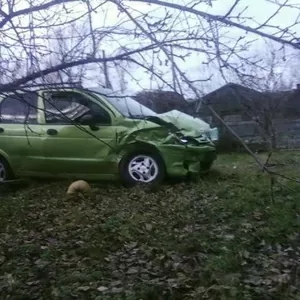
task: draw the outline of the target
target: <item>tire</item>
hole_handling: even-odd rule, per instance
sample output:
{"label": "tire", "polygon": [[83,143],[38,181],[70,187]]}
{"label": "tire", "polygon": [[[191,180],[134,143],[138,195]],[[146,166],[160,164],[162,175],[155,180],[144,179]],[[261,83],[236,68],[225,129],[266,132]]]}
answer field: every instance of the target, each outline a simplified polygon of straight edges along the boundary
{"label": "tire", "polygon": [[6,181],[15,179],[15,177],[11,168],[7,161],[4,158],[0,158],[0,183],[2,183]]}
{"label": "tire", "polygon": [[[164,162],[160,155],[152,152],[142,151],[137,151],[139,152],[130,153],[124,156],[121,161],[119,167],[120,176],[122,181],[125,186],[130,187],[134,186],[138,184],[145,184],[149,185],[161,183],[164,179],[166,174]],[[151,162],[149,167],[148,162]]]}
{"label": "tire", "polygon": [[200,169],[201,174],[203,174],[204,175],[209,173],[214,162],[214,160],[210,160],[202,162],[201,163],[201,171]]}

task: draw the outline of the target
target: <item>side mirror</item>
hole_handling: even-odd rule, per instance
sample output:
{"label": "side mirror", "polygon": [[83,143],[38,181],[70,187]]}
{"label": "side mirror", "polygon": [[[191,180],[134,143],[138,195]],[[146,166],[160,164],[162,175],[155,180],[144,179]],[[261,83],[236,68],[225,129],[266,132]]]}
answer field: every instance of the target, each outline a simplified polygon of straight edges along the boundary
{"label": "side mirror", "polygon": [[86,114],[88,115],[83,116],[80,121],[81,124],[83,125],[87,125],[89,126],[91,130],[96,131],[99,129],[95,120],[95,117],[91,114]]}
{"label": "side mirror", "polygon": [[93,124],[89,125],[90,129],[93,131],[98,131],[99,129],[100,128],[96,125],[91,125]]}

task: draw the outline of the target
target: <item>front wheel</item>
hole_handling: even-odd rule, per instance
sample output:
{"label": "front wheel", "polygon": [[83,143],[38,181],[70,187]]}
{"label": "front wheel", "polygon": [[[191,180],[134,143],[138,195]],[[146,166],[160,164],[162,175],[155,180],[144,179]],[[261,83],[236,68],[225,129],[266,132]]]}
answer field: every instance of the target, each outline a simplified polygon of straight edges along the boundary
{"label": "front wheel", "polygon": [[214,160],[206,160],[208,161],[204,161],[200,163],[200,168],[201,168],[200,172],[201,174],[205,174],[209,173],[214,162]]}
{"label": "front wheel", "polygon": [[128,186],[132,186],[138,183],[150,184],[159,183],[164,179],[165,175],[165,170],[164,163],[161,157],[157,154],[139,153],[131,154],[125,156],[122,160],[120,164],[120,173],[122,181]]}
{"label": "front wheel", "polygon": [[0,183],[4,183],[5,181],[14,179],[15,177],[12,170],[9,165],[7,161],[5,159],[1,158],[0,159]]}

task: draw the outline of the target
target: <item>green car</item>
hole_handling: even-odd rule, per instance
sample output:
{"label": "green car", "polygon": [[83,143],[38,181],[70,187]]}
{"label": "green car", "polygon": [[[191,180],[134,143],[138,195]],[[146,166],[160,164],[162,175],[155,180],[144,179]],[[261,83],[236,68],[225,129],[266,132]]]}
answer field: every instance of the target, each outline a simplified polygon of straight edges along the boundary
{"label": "green car", "polygon": [[218,129],[210,127],[206,122],[175,110],[162,114],[158,114],[131,98],[114,94],[111,90],[100,88],[70,88],[46,87],[24,92],[18,91],[0,96],[0,181],[3,182],[23,177],[46,177],[94,180],[122,180],[125,184],[133,185],[139,182],[148,183],[161,182],[166,176],[171,177],[184,176],[208,171],[216,158],[216,148],[215,143],[218,139]]}

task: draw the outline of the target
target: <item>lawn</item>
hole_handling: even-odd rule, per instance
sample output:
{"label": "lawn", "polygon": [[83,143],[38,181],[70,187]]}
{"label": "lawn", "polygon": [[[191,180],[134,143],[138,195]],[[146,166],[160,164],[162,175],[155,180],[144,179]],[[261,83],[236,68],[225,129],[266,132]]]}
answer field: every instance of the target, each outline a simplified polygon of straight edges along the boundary
{"label": "lawn", "polygon": [[[0,299],[104,299],[122,299],[127,300],[150,299],[156,300],[165,299],[300,299],[300,239],[299,204],[300,184],[282,178],[271,188],[269,175],[261,172],[250,157],[242,154],[236,155],[220,155],[211,173],[198,182],[166,184],[160,187],[125,189],[112,184],[93,184],[94,194],[86,198],[68,199],[64,196],[69,182],[32,182],[22,187],[15,186],[1,187],[0,206]],[[269,162],[276,164],[271,169],[299,179],[300,167],[300,152],[275,153]],[[266,155],[261,154],[260,159],[266,159]]]}

